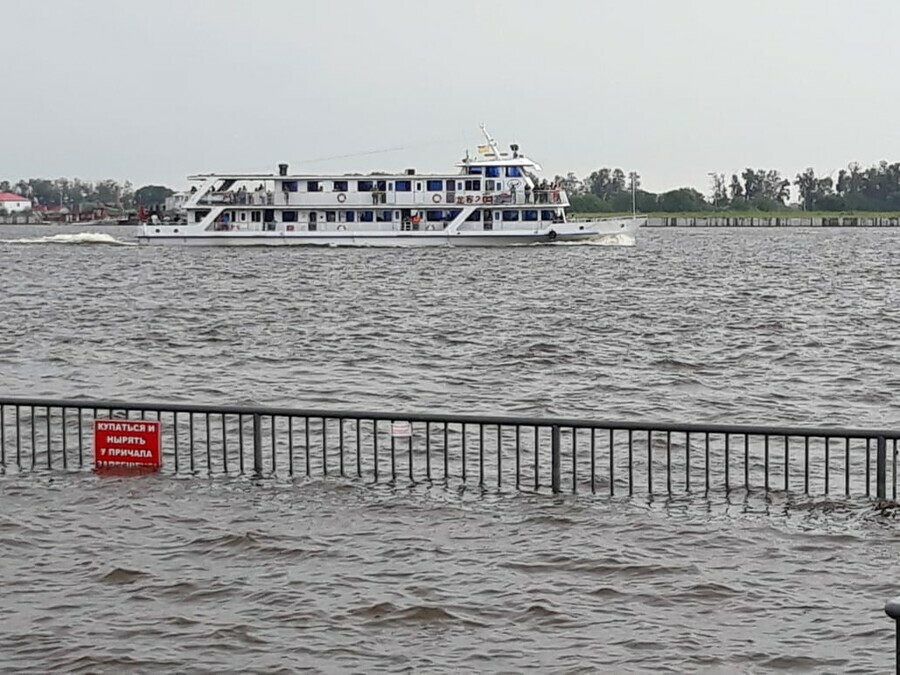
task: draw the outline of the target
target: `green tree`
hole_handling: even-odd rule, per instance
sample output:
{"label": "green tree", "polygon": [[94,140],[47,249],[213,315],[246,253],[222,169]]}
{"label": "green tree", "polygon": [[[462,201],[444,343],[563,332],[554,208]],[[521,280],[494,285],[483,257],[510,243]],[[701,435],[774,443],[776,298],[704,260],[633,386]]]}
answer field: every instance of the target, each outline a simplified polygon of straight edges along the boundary
{"label": "green tree", "polygon": [[736,174],[732,174],[731,180],[729,188],[730,198],[731,202],[733,203],[739,200],[743,200],[745,198],[743,187],[740,180]]}
{"label": "green tree", "polygon": [[804,209],[808,211],[822,209],[822,204],[826,203],[830,204],[834,201],[825,201],[827,197],[833,196],[834,192],[834,186],[831,177],[818,178],[812,168],[808,168],[802,173],[797,175],[795,182],[800,194],[801,204]]}
{"label": "green tree", "polygon": [[727,206],[729,200],[728,199],[727,187],[724,173],[715,173],[711,175],[712,189],[711,199],[713,206],[717,208]]}
{"label": "green tree", "polygon": [[612,173],[610,189],[610,194],[613,196],[625,192],[626,188],[626,176],[624,171],[619,168],[615,168]]}
{"label": "green tree", "polygon": [[554,182],[562,188],[570,196],[579,195],[586,192],[585,182],[577,177],[574,172],[568,172],[566,176],[564,177],[560,175],[555,176]]}
{"label": "green tree", "polygon": [[134,200],[136,204],[151,207],[162,206],[165,202],[166,198],[174,194],[172,190],[166,187],[157,185],[147,185],[136,190],[134,194]]}
{"label": "green tree", "polygon": [[570,196],[570,202],[572,210],[579,213],[607,213],[613,211],[609,202],[601,199],[592,193]]}
{"label": "green tree", "polygon": [[691,212],[708,210],[711,207],[705,199],[703,194],[693,188],[681,188],[658,195],[658,210],[665,212]]}
{"label": "green tree", "polygon": [[601,199],[605,199],[609,197],[611,193],[611,186],[612,182],[610,169],[606,168],[602,168],[592,172],[586,180],[587,185],[590,192]]}

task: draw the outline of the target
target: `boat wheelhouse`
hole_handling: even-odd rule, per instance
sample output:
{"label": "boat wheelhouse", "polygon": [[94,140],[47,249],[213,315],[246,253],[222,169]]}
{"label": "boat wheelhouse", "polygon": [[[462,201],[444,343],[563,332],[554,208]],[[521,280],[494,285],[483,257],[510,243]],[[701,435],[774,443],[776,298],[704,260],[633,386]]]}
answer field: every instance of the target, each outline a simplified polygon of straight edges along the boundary
{"label": "boat wheelhouse", "polygon": [[486,141],[475,157],[467,156],[458,163],[456,172],[444,174],[419,174],[411,168],[400,174],[340,175],[290,174],[288,165],[280,163],[277,174],[205,174],[189,177],[195,183],[174,220],[142,222],[137,238],[140,244],[213,245],[300,245],[413,246],[452,245],[477,246],[544,243],[585,240],[622,235],[633,236],[645,218],[567,219],[569,201],[565,190],[539,178],[540,165],[522,154],[515,143],[504,153],[482,126]]}

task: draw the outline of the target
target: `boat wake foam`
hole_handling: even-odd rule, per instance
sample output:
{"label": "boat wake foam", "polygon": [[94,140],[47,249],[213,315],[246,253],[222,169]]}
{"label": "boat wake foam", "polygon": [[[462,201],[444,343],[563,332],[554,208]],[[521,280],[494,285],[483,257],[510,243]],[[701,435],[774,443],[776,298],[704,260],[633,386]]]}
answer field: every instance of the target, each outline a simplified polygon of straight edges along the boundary
{"label": "boat wake foam", "polygon": [[137,242],[127,242],[121,241],[108,234],[100,233],[82,232],[84,233],[63,234],[59,234],[33,238],[27,238],[0,240],[0,243],[11,244],[96,244],[118,246],[137,246]]}
{"label": "boat wake foam", "polygon": [[621,234],[613,234],[601,236],[590,239],[576,241],[554,242],[555,246],[636,246],[636,235],[623,233]]}

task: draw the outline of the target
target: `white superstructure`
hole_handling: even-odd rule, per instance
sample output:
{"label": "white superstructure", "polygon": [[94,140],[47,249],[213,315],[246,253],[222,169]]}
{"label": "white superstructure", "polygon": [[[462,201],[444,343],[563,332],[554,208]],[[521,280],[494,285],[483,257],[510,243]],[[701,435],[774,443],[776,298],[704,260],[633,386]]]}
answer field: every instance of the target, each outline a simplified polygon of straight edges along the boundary
{"label": "white superstructure", "polygon": [[482,126],[487,143],[479,147],[477,157],[465,156],[454,173],[422,175],[410,169],[401,174],[343,175],[289,174],[287,164],[280,164],[278,174],[207,174],[189,177],[197,183],[182,206],[184,220],[141,223],[138,243],[160,245],[353,245],[357,246],[502,245],[581,240],[618,235],[632,235],[647,219],[634,217],[568,221],[565,211],[569,204],[565,191],[538,178],[541,167],[511,144],[509,152],[502,152]]}

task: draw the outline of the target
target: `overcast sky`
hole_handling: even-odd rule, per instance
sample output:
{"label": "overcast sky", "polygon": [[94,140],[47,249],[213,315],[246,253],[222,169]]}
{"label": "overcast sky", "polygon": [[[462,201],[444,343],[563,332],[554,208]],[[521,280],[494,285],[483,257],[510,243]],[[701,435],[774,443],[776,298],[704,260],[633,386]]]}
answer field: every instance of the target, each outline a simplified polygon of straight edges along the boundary
{"label": "overcast sky", "polygon": [[111,178],[184,187],[186,174],[211,171],[271,171],[284,160],[296,171],[446,170],[480,141],[478,125],[483,121],[501,144],[517,142],[551,174],[573,171],[582,176],[603,165],[641,172],[645,188],[659,191],[690,184],[708,193],[709,171],[736,172],[747,166],[778,169],[791,177],[809,165],[825,175],[855,160],[865,165],[884,159],[900,162],[899,0],[305,0],[133,0],[1,0],[0,60],[5,65],[0,105],[0,178],[41,177]]}

